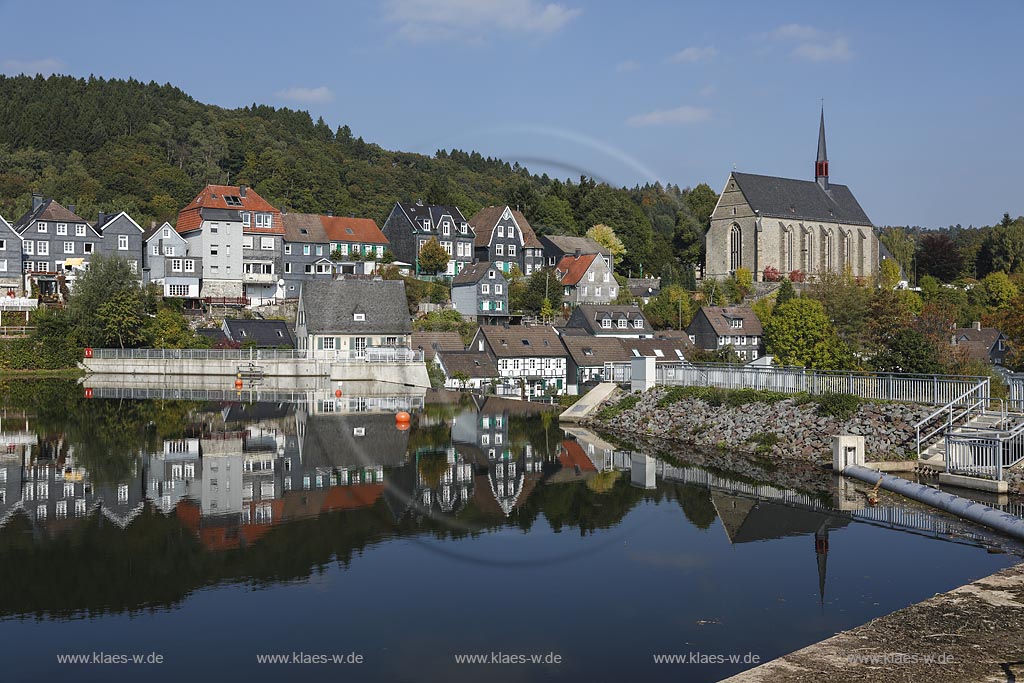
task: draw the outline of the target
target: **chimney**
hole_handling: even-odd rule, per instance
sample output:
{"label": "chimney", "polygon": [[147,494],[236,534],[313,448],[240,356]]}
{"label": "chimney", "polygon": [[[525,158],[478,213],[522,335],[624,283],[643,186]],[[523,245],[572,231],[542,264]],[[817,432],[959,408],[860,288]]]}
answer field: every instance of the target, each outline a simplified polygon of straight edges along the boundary
{"label": "chimney", "polygon": [[96,225],[98,227],[102,226],[103,222],[104,222],[105,214],[103,211],[99,211],[98,217]]}
{"label": "chimney", "polygon": [[32,210],[34,211],[42,205],[43,201],[43,196],[38,193],[32,193]]}
{"label": "chimney", "polygon": [[580,248],[576,248],[574,254],[575,258],[577,258],[577,259],[581,257],[581,250]]}
{"label": "chimney", "polygon": [[155,229],[157,227],[157,223],[154,219],[154,221],[151,221],[151,229]]}
{"label": "chimney", "polygon": [[247,187],[244,185],[240,185],[239,188],[239,194],[240,198],[244,198],[246,197]]}
{"label": "chimney", "polygon": [[975,321],[971,324],[975,330],[979,331],[982,329],[981,322],[979,321]]}
{"label": "chimney", "polygon": [[76,210],[76,205],[74,204],[69,204],[67,208],[68,208],[69,212],[73,214]]}
{"label": "chimney", "polygon": [[333,217],[333,212],[332,210],[328,210],[326,215],[329,217]]}

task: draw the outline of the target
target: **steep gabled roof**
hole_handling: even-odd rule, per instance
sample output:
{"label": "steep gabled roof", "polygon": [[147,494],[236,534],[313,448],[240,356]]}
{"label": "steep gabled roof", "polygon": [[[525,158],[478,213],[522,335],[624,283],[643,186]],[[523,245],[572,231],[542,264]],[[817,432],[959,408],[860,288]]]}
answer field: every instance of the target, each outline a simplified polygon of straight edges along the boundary
{"label": "steep gabled roof", "polygon": [[429,331],[413,331],[411,341],[411,348],[415,350],[422,350],[424,354],[424,359],[429,360],[433,359],[437,350],[458,351],[464,350],[465,346],[459,333],[454,331],[443,331],[439,332]]}
{"label": "steep gabled roof", "polygon": [[[419,232],[424,232],[423,223],[426,219],[430,224],[429,234],[438,234],[440,230],[439,222],[444,215],[451,215],[453,222],[454,234],[473,237],[473,228],[466,219],[459,208],[455,206],[427,205],[420,202],[397,202],[398,206],[412,223],[415,230]],[[464,231],[462,227],[464,223],[467,227]]]}
{"label": "steep gabled roof", "polygon": [[577,285],[598,256],[598,254],[583,254],[578,257],[574,255],[569,255],[563,256],[556,266],[556,270],[561,274],[560,283],[567,285]]}
{"label": "steep gabled roof", "polygon": [[[308,333],[315,334],[336,332],[344,334],[360,333],[377,334],[409,334],[412,328],[405,292],[404,282],[400,280],[310,280],[302,283],[301,297]],[[354,313],[362,313],[366,320],[358,321],[354,320]]]}
{"label": "steep gabled roof", "polygon": [[[737,335],[763,335],[761,322],[751,308],[742,306],[720,307],[710,307],[706,306],[700,308],[700,312],[705,316],[718,336]],[[741,327],[737,328],[732,327],[730,322],[733,318],[742,320]]]}
{"label": "steep gabled roof", "polygon": [[442,350],[437,353],[437,358],[444,367],[449,378],[456,373],[463,372],[470,378],[492,378],[498,376],[496,363],[487,353],[474,350]]}
{"label": "steep gabled roof", "polygon": [[569,255],[574,254],[577,249],[582,254],[601,254],[610,258],[610,252],[595,241],[587,237],[568,236],[560,235],[546,235],[539,239],[549,251],[555,251],[562,255]]}
{"label": "steep gabled roof", "polygon": [[325,216],[321,215],[320,220],[329,240],[333,242],[354,242],[386,245],[390,242],[379,228],[374,220],[367,218],[363,218],[332,216]]}
{"label": "steep gabled roof", "polygon": [[611,337],[595,337],[587,335],[578,335],[576,336],[562,336],[561,339],[569,355],[577,366],[584,367],[602,366],[607,362],[624,362],[630,360],[631,354],[619,338]]}
{"label": "steep gabled roof", "polygon": [[272,226],[268,228],[256,228],[254,219],[246,231],[273,234],[285,234],[280,211],[264,199],[251,188],[245,188],[243,198],[241,186],[207,185],[194,199],[179,212],[176,228],[181,233],[190,232],[199,228],[207,214],[203,210],[217,211],[215,219],[230,220],[238,220],[239,211],[272,213]]}
{"label": "steep gabled roof", "polygon": [[[492,269],[492,263],[485,261],[470,264],[462,269],[459,273],[452,281],[452,286],[475,284],[486,277],[488,272]],[[499,268],[493,268],[496,274],[494,280],[498,281],[499,276],[501,284],[507,281]]]}
{"label": "steep gabled roof", "polygon": [[52,199],[46,199],[35,209],[27,212],[12,226],[17,232],[23,233],[29,225],[40,221],[70,223],[88,223],[87,221]]}
{"label": "steep gabled roof", "polygon": [[1005,338],[1002,332],[996,328],[981,328],[967,327],[965,328],[954,328],[953,333],[953,340],[956,345],[965,348],[969,359],[976,360],[989,361],[991,351],[998,341]]}
{"label": "steep gabled roof", "polygon": [[231,340],[238,343],[253,342],[257,347],[268,348],[280,347],[295,348],[295,341],[291,329],[285,321],[279,320],[255,320],[229,319],[224,320],[224,325]]}
{"label": "steep gabled roof", "polygon": [[509,357],[552,356],[550,357],[566,356],[567,352],[556,332],[549,326],[525,326],[483,325],[478,329],[477,340],[482,335],[497,358]]}
{"label": "steep gabled roof", "polygon": [[329,241],[319,215],[306,213],[287,213],[282,215],[282,221],[285,230],[284,237],[285,242],[300,243],[314,243],[325,244]]}
{"label": "steep gabled roof", "polygon": [[[653,334],[653,329],[637,305],[621,305],[581,304],[573,312],[566,323],[566,327],[586,329],[591,335],[603,335],[621,333],[622,328],[618,326],[620,320],[627,321],[627,330],[633,334]],[[602,322],[605,318],[611,320],[612,329],[602,327]],[[638,319],[643,321],[643,327],[635,327],[635,322]]]}
{"label": "steep gabled roof", "polygon": [[523,248],[543,248],[530,224],[521,212],[507,206],[491,206],[480,209],[469,221],[476,233],[475,246],[480,247],[489,246],[493,232],[507,209],[512,216],[522,233],[523,243]]}
{"label": "steep gabled roof", "polygon": [[766,216],[797,220],[828,222],[872,226],[871,222],[847,186],[829,183],[829,190],[823,189],[817,182],[744,173],[734,171],[731,175],[752,209]]}

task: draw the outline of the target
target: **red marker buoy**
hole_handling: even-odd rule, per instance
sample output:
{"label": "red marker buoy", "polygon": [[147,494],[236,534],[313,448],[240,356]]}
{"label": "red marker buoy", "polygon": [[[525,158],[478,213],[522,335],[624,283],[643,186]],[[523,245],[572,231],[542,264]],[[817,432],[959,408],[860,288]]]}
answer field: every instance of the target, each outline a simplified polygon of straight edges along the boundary
{"label": "red marker buoy", "polygon": [[86,347],[84,350],[84,357],[88,359],[93,357],[93,349],[90,347]]}
{"label": "red marker buoy", "polygon": [[84,397],[87,399],[92,399],[93,397],[93,389],[88,387],[84,389]]}
{"label": "red marker buoy", "polygon": [[398,429],[403,430],[408,429],[411,421],[411,417],[409,413],[405,411],[401,411],[396,414],[395,418]]}
{"label": "red marker buoy", "polygon": [[242,379],[236,379],[235,384],[235,388],[238,389],[242,389],[242,388],[244,384]]}
{"label": "red marker buoy", "polygon": [[339,388],[335,390],[334,394],[336,398],[341,398],[342,396],[342,390]]}

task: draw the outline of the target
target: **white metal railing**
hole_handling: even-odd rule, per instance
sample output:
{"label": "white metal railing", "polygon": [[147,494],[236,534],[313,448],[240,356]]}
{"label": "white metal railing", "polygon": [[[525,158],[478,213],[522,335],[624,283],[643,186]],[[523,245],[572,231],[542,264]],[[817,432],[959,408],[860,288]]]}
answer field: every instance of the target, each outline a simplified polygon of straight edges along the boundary
{"label": "white metal railing", "polygon": [[923,450],[940,434],[948,434],[957,426],[965,424],[975,416],[984,413],[990,399],[990,378],[974,378],[977,384],[954,397],[950,401],[919,421],[915,426],[915,439],[917,455],[920,459]]}
{"label": "white metal railing", "polygon": [[285,349],[154,349],[150,348],[128,349],[95,348],[86,350],[86,360],[90,357],[100,359],[149,360],[211,360],[244,361],[306,359],[308,354],[305,350]]}
{"label": "white metal railing", "polygon": [[1002,480],[1006,469],[1024,460],[1024,422],[1019,422],[1011,430],[999,431],[987,430],[982,427],[970,428],[961,427],[958,432],[947,432],[946,437],[946,449],[945,462],[947,472],[997,480]]}
{"label": "white metal railing", "polygon": [[804,392],[814,395],[830,393],[848,393],[867,399],[895,401],[944,406],[966,402],[965,395],[979,390],[979,385],[984,384],[987,399],[988,378],[970,376],[851,372],[827,372],[794,368],[759,367],[706,364],[697,365],[674,361],[656,363],[656,383],[660,385],[693,386],[710,386],[727,389],[753,389],[791,393]]}

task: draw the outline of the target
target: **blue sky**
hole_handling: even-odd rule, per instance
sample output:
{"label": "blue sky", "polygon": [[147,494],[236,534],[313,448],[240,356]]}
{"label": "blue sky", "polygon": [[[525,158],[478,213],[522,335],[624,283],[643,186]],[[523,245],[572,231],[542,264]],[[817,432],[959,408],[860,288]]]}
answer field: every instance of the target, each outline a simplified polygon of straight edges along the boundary
{"label": "blue sky", "polygon": [[387,148],[431,153],[439,147],[473,149],[563,177],[586,174],[627,186],[655,179],[685,186],[707,181],[718,192],[731,169],[792,177],[812,177],[820,100],[824,98],[832,181],[849,185],[876,224],[992,224],[1005,212],[1024,215],[1024,191],[1020,27],[1024,25],[1024,2],[809,3],[805,2],[586,2],[579,0],[385,0],[381,2],[59,2],[0,0],[0,69],[5,73],[67,73],[171,82],[201,101],[232,108],[254,102],[305,109]]}

